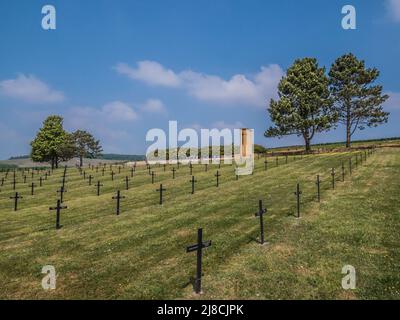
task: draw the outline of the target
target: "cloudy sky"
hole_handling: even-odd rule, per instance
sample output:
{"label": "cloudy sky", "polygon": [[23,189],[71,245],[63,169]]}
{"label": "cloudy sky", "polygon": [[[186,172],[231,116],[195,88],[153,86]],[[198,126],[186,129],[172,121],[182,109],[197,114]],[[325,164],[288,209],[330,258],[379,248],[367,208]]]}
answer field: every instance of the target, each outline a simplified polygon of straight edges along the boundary
{"label": "cloudy sky", "polygon": [[[144,153],[149,144],[145,140],[146,132],[153,128],[168,128],[168,120],[177,120],[179,128],[223,128],[248,127],[255,128],[255,142],[268,146],[286,145],[303,142],[299,138],[265,139],[263,133],[270,123],[266,110],[267,102],[276,95],[276,85],[294,59],[308,56],[315,57],[328,68],[337,57],[348,52],[353,52],[369,66],[378,68],[381,72],[380,82],[391,98],[384,106],[391,114],[390,122],[386,125],[358,133],[355,138],[366,138],[400,136],[400,84],[398,77],[400,70],[400,0],[358,1],[281,0],[277,1],[233,0],[104,1],[98,0],[41,1],[1,0],[0,5],[1,18],[0,23],[0,159],[29,153],[29,144],[46,116],[52,114],[63,115],[67,130],[84,129],[91,131],[102,141],[105,152],[126,153]],[[341,26],[341,8],[350,3],[357,9],[357,30],[343,30]],[[43,30],[41,26],[42,15],[41,10],[44,4],[55,5],[57,16],[56,30]],[[343,141],[345,132],[340,128],[335,131],[318,135],[313,142]]]}

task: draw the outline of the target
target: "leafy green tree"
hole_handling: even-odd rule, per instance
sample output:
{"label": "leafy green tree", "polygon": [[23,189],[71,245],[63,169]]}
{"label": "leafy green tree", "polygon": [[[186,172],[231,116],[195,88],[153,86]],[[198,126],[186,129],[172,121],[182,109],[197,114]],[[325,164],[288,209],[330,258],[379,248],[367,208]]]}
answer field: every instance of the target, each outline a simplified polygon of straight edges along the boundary
{"label": "leafy green tree", "polygon": [[389,95],[382,95],[382,86],[378,85],[372,85],[379,75],[379,71],[375,68],[369,69],[365,69],[365,62],[357,59],[353,54],[349,53],[338,58],[333,64],[329,73],[330,81],[330,89],[334,102],[334,106],[338,114],[338,121],[346,127],[346,147],[351,147],[351,138],[357,129],[363,130],[366,126],[371,127],[375,127],[388,121],[389,113],[383,111],[382,104],[388,99]]}
{"label": "leafy green tree", "polygon": [[254,153],[261,154],[266,153],[267,151],[267,150],[264,146],[256,144],[254,144]]}
{"label": "leafy green tree", "polygon": [[51,115],[43,123],[43,125],[40,129],[35,138],[31,143],[31,160],[39,162],[50,162],[52,168],[58,168],[59,162],[68,160],[72,158],[74,154],[74,147],[71,135],[66,132],[63,128],[63,118],[56,115]]}
{"label": "leafy green tree", "polygon": [[311,141],[316,133],[325,131],[331,128],[336,121],[337,116],[332,107],[328,86],[328,79],[325,73],[325,67],[319,68],[316,58],[305,58],[296,60],[292,66],[287,71],[286,76],[282,78],[278,86],[279,101],[271,100],[268,110],[270,117],[275,126],[269,128],[265,133],[265,137],[279,137],[295,134],[304,138],[305,144],[305,148],[307,152],[311,150]]}
{"label": "leafy green tree", "polygon": [[95,158],[101,155],[102,149],[101,144],[100,146],[100,141],[95,139],[92,134],[86,131],[78,130],[72,133],[72,138],[74,142],[75,148],[75,154],[80,160],[80,165],[82,168],[83,162],[83,157],[90,158]]}

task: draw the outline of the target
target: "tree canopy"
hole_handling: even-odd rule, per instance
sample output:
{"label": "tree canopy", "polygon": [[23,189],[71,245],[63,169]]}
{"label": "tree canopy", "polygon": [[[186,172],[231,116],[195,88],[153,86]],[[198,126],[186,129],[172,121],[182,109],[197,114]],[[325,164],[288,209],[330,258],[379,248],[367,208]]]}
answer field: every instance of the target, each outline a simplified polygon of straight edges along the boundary
{"label": "tree canopy", "polygon": [[351,138],[357,129],[363,130],[366,126],[371,127],[375,127],[388,121],[389,113],[383,111],[382,104],[388,99],[388,95],[382,95],[382,86],[373,84],[379,76],[379,71],[375,68],[365,68],[365,62],[357,59],[353,54],[349,53],[338,58],[332,65],[329,74],[329,78],[330,89],[334,103],[334,108],[338,115],[338,121],[346,127],[346,146],[350,148],[351,142]]}
{"label": "tree canopy", "polygon": [[102,151],[103,151],[99,140],[94,139],[93,135],[86,131],[80,130],[76,130],[72,135],[74,141],[75,147],[75,154],[80,160],[80,166],[83,166],[83,157],[90,158],[94,158],[100,156]]}
{"label": "tree canopy", "polygon": [[72,136],[63,129],[63,118],[56,115],[51,115],[43,122],[43,126],[39,130],[35,138],[31,143],[32,150],[31,151],[31,157],[33,161],[44,162],[50,162],[53,169],[55,167],[57,168],[60,161],[66,161],[70,159],[74,156],[74,146]]}
{"label": "tree canopy", "polygon": [[268,137],[281,137],[287,135],[295,135],[304,137],[306,151],[311,151],[310,143],[316,133],[328,130],[334,125],[337,119],[337,114],[332,108],[332,103],[328,87],[329,81],[325,73],[325,68],[319,67],[316,58],[305,58],[296,60],[292,66],[287,71],[286,76],[282,78],[278,86],[279,101],[271,99],[268,111],[271,119],[275,126],[271,126],[264,134]]}

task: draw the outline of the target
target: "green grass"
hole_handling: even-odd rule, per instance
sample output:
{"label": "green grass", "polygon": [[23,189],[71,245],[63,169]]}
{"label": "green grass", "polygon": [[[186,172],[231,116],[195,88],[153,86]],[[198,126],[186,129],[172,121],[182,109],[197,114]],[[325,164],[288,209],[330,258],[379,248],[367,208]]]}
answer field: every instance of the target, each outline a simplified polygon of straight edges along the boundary
{"label": "green grass", "polygon": [[[207,173],[202,165],[193,167],[197,182],[195,195],[191,195],[189,167],[182,165],[173,181],[170,165],[164,173],[162,167],[155,167],[156,182],[153,186],[145,168],[138,168],[129,191],[124,191],[124,177],[130,173],[126,168],[112,182],[109,170],[103,178],[101,173],[86,168],[87,174],[93,175],[104,184],[100,197],[96,197],[96,188],[87,184],[76,169],[69,169],[66,186],[65,203],[68,207],[61,215],[62,230],[55,230],[55,213],[47,209],[56,204],[62,169],[56,171],[32,197],[28,185],[32,182],[29,174],[26,184],[22,184],[22,174],[17,172],[17,191],[24,196],[16,213],[12,209],[10,175],[0,193],[0,298],[69,299],[103,298],[110,299],[196,299],[190,280],[195,274],[195,253],[185,253],[185,246],[196,242],[197,227],[202,227],[205,239],[214,242],[204,255],[203,299],[293,299],[339,299],[343,298],[376,299],[399,299],[400,278],[398,272],[400,261],[399,247],[400,207],[399,200],[400,154],[397,149],[382,149],[370,156],[366,162],[355,167],[355,152],[304,156],[301,160],[280,158],[278,167],[273,159],[269,159],[268,170],[264,170],[264,159],[257,160],[254,174],[236,180],[231,165],[222,165],[221,170],[220,187],[216,189],[214,176],[218,166],[209,166]],[[254,239],[258,237],[259,229],[258,221],[254,216],[259,199],[263,199],[268,209],[265,219],[267,245],[261,246]],[[346,291],[341,288],[341,269],[346,264],[352,264],[357,270],[357,290]],[[41,268],[45,265],[54,265],[57,273],[57,290],[46,291],[41,288]],[[302,210],[300,219],[295,218],[296,200],[293,193],[299,181],[302,191]],[[115,201],[111,199],[118,188],[126,198],[122,202],[120,216],[115,215]],[[316,203],[315,177],[318,173],[322,178],[322,203]],[[162,206],[158,205],[159,196],[156,191],[160,182],[167,188]],[[336,190],[331,190],[331,167],[337,169]],[[343,160],[346,165],[345,181],[341,182],[340,167]],[[348,175],[348,160],[353,158],[353,176]],[[34,180],[37,184],[39,176],[35,175]]]}

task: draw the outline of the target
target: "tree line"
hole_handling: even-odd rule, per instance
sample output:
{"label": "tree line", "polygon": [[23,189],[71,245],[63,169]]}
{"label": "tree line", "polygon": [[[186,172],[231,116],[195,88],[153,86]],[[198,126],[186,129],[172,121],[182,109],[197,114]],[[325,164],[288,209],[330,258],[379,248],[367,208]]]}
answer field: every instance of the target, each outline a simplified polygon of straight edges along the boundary
{"label": "tree line", "polygon": [[94,139],[93,135],[86,131],[80,130],[70,133],[63,129],[63,118],[56,115],[52,115],[47,118],[40,129],[35,138],[31,143],[31,152],[30,156],[33,161],[40,162],[49,162],[52,168],[58,168],[59,163],[63,161],[67,161],[77,156],[80,160],[80,166],[83,166],[83,158],[94,158],[100,156],[102,151],[103,151],[99,140]]}
{"label": "tree line", "polygon": [[368,127],[375,127],[388,121],[389,113],[384,111],[382,105],[390,96],[382,93],[382,85],[373,85],[381,73],[375,68],[365,68],[365,62],[356,58],[353,54],[349,53],[338,58],[332,65],[327,76],[325,67],[319,67],[317,60],[313,58],[296,59],[278,85],[278,100],[271,99],[268,109],[269,116],[274,125],[265,132],[265,137],[280,137],[294,134],[304,138],[306,152],[311,151],[311,141],[317,133],[335,129],[339,123],[345,126],[346,132],[346,147],[350,148],[353,134],[358,130],[362,130]]}

